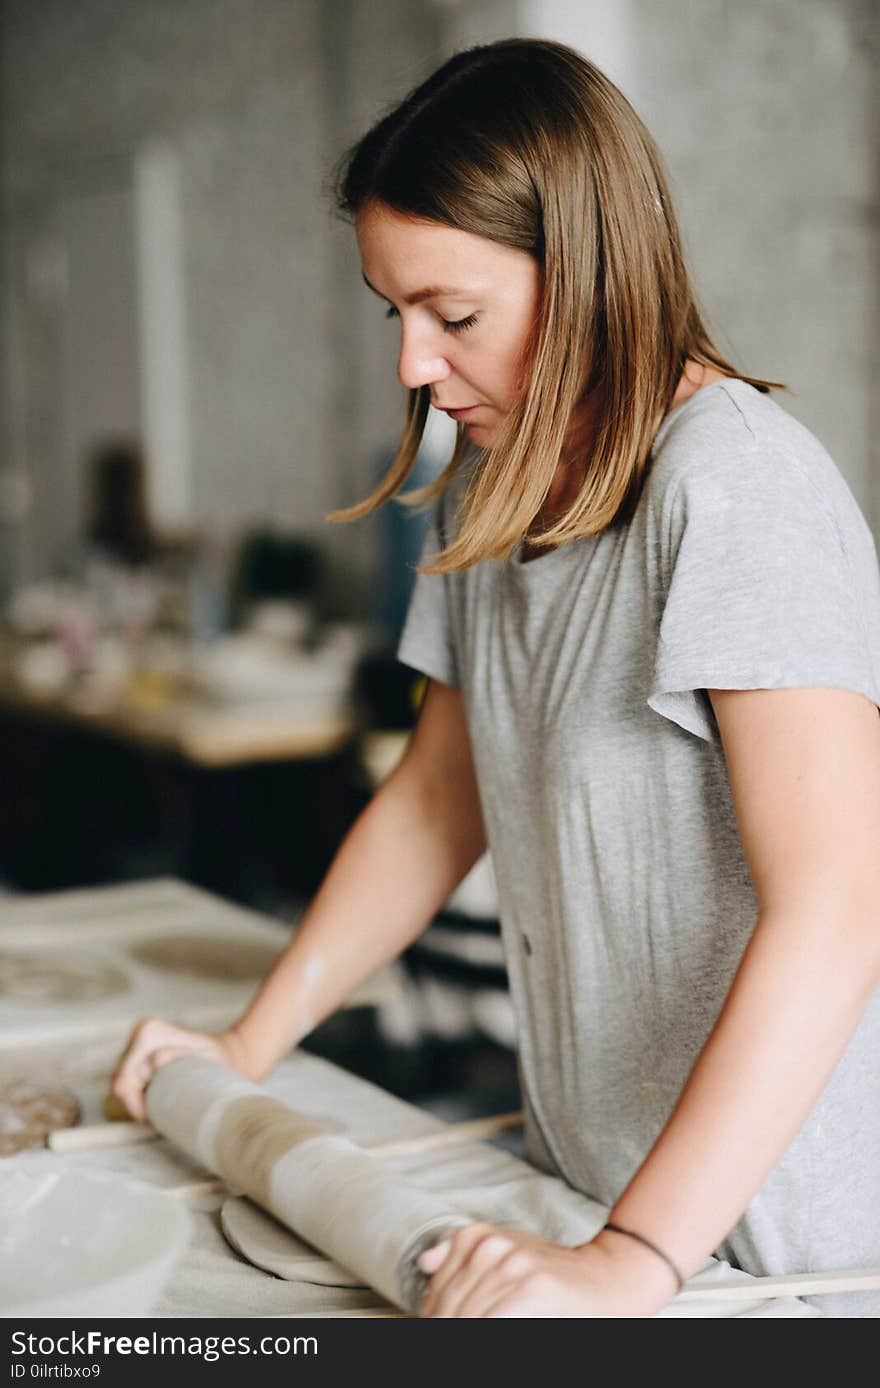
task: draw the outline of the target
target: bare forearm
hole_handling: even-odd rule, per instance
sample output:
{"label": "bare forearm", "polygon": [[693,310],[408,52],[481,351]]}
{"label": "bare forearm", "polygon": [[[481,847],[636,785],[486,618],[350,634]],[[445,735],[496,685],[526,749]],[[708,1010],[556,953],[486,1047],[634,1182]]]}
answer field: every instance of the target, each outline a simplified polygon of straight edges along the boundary
{"label": "bare forearm", "polygon": [[291,1044],[302,1038],[344,1001],[365,978],[408,946],[421,932],[486,847],[476,794],[469,777],[457,786],[454,774],[433,793],[402,767],[388,781],[351,828],[293,940],[234,1030],[248,1056],[248,1067],[256,1076],[266,1073]]}
{"label": "bare forearm", "polygon": [[[727,1001],[665,1129],[612,1211],[612,1221],[650,1237],[673,1257],[685,1275],[693,1274],[730,1230],[801,1128],[848,1042],[878,981],[875,921],[852,916],[833,925],[816,913],[812,920],[802,912],[786,917],[762,917],[745,953]],[[633,1245],[634,1256],[646,1256]]]}

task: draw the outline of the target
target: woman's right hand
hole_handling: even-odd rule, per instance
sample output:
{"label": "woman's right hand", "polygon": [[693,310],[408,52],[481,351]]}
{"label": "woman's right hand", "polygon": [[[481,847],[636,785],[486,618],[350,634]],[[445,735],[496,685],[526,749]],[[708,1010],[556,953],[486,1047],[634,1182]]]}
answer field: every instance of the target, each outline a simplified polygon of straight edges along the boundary
{"label": "woman's right hand", "polygon": [[146,1122],[145,1091],[156,1071],[173,1059],[194,1055],[205,1056],[248,1078],[258,1078],[252,1071],[245,1047],[234,1028],[217,1035],[197,1032],[160,1019],[147,1019],[137,1024],[117,1065],[111,1081],[112,1092],[138,1122]]}

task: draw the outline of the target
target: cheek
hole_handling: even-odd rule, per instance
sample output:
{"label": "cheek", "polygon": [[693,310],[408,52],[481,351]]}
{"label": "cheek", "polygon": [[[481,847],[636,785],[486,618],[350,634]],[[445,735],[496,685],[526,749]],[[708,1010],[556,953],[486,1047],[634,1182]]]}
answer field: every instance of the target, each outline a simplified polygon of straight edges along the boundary
{"label": "cheek", "polygon": [[534,321],[534,316],[530,312],[522,317],[505,341],[502,350],[499,354],[499,377],[503,377],[505,387],[506,407],[511,408],[522,391],[527,377],[529,354],[532,337]]}
{"label": "cheek", "polygon": [[504,356],[498,367],[498,381],[502,390],[504,407],[508,409],[512,408],[522,391],[524,380],[524,352],[521,344],[515,344]]}
{"label": "cheek", "polygon": [[511,408],[518,394],[518,380],[520,373],[516,350],[496,343],[488,347],[482,346],[460,356],[457,364],[458,374],[471,383],[492,405],[505,411]]}

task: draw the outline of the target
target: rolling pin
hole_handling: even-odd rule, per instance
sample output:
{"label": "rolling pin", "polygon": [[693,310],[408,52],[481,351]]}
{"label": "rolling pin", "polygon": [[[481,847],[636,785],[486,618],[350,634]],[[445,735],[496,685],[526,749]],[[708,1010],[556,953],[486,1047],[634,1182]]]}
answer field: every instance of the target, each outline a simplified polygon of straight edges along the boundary
{"label": "rolling pin", "polygon": [[184,1057],[169,1062],[155,1074],[146,1092],[146,1109],[153,1128],[249,1198],[297,1235],[350,1270],[396,1306],[417,1314],[429,1280],[416,1266],[420,1253],[473,1221],[443,1198],[407,1185],[400,1177],[351,1141],[329,1132],[251,1083],[204,1057]]}

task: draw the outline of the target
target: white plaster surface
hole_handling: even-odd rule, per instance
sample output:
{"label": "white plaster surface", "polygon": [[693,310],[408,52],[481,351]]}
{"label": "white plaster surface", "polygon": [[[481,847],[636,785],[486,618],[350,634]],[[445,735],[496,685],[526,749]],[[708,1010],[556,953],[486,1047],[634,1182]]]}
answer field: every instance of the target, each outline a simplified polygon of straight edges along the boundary
{"label": "white plaster surface", "polygon": [[155,1304],[161,1288],[189,1239],[189,1216],[184,1206],[146,1185],[125,1177],[76,1167],[51,1172],[3,1161],[0,1165],[0,1316],[21,1318],[146,1315]]}
{"label": "white plaster surface", "polygon": [[[191,1229],[189,1242],[154,1307],[157,1316],[307,1316],[311,1313],[343,1315],[365,1309],[389,1308],[373,1290],[322,1286],[312,1282],[287,1282],[249,1265],[229,1247],[222,1233],[219,1213],[223,1196],[190,1202]],[[409,1183],[454,1202],[471,1216],[509,1223],[572,1243],[592,1236],[605,1214],[598,1205],[489,1144],[475,1143],[422,1156],[388,1159],[388,1166]],[[390,1142],[433,1133],[444,1127],[437,1119],[325,1061],[301,1052],[280,1063],[263,1087],[268,1093],[359,1143]],[[64,1154],[36,1150],[16,1158],[16,1168],[34,1177],[73,1169],[114,1172],[169,1189],[205,1176],[204,1170],[163,1139],[129,1148],[108,1148]],[[821,1314],[816,1308],[794,1300],[671,1306],[663,1316],[695,1318],[699,1315],[797,1317]],[[725,1266],[712,1262],[702,1276],[711,1280],[725,1275]]]}

